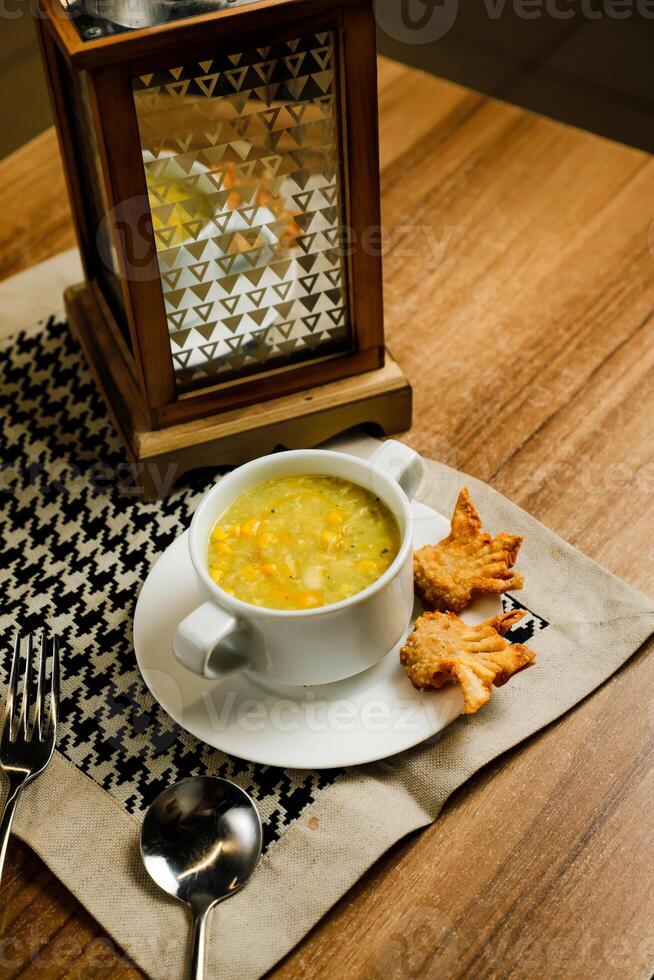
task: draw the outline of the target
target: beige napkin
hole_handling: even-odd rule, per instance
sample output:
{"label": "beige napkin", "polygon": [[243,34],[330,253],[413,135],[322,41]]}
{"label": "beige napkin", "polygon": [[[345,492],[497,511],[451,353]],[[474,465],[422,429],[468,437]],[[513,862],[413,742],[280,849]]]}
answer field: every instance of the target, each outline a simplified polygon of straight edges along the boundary
{"label": "beige napkin", "polygon": [[70,285],[83,280],[83,273],[78,248],[73,248],[44,261],[0,282],[0,340],[9,336],[27,325],[45,319],[52,313],[63,309],[63,292]]}
{"label": "beige napkin", "polygon": [[[323,791],[268,851],[250,885],[219,909],[208,949],[208,971],[212,976],[258,977],[286,954],[387,848],[408,832],[432,822],[451,793],[481,767],[564,713],[612,674],[654,631],[654,602],[602,569],[488,486],[436,462],[428,461],[419,499],[449,516],[461,484],[467,483],[490,531],[510,530],[526,537],[519,560],[527,582],[519,601],[550,624],[528,641],[538,654],[538,666],[516,676],[508,685],[495,691],[488,705],[474,717],[461,717],[430,743],[380,763],[352,769]],[[48,778],[34,784],[16,815],[16,833],[30,843],[101,924],[149,975],[166,980],[183,976],[189,922],[183,909],[157,891],[145,877],[137,852],[138,820],[125,814],[121,806],[59,755]],[[334,441],[329,446],[367,457],[377,441],[357,436]]]}

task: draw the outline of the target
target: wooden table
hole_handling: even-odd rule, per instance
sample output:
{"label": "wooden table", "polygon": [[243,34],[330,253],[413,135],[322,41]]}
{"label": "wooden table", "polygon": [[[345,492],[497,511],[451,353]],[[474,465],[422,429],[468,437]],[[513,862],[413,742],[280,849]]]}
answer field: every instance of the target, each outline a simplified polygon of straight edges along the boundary
{"label": "wooden table", "polygon": [[[416,449],[486,480],[578,547],[644,591],[654,592],[654,267],[650,231],[654,193],[654,162],[651,157],[384,61],[380,77],[383,203],[390,250],[384,267],[389,345],[415,386],[415,426],[405,439]],[[276,977],[383,977],[642,978],[654,966],[653,808],[654,663],[644,649],[608,683],[564,718],[490,766],[458,792],[432,827],[395,846],[276,970]],[[29,850],[13,840],[2,898],[2,977],[132,977],[140,975]],[[0,233],[0,276],[6,276],[74,243],[54,138],[49,131],[0,165],[3,229]]]}

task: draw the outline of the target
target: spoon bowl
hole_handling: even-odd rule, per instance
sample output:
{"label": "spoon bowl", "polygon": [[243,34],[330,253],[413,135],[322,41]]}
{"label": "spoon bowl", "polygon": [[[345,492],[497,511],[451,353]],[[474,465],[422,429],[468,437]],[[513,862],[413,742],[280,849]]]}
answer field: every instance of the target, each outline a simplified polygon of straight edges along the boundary
{"label": "spoon bowl", "polygon": [[233,783],[216,777],[191,777],[165,790],[155,799],[146,812],[141,831],[141,852],[146,869],[155,882],[165,891],[189,906],[194,918],[192,976],[202,979],[207,914],[214,905],[237,892],[251,876],[260,858],[262,842],[262,829],[259,814],[249,795]]}

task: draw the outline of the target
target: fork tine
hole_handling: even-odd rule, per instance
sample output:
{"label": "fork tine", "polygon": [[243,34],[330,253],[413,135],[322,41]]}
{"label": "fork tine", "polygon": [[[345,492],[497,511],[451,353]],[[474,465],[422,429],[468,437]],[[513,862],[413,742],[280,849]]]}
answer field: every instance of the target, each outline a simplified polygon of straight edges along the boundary
{"label": "fork tine", "polygon": [[6,730],[11,740],[12,734],[12,725],[17,694],[21,641],[21,635],[17,632],[15,636],[14,644],[14,648],[3,721],[3,736]]}
{"label": "fork tine", "polygon": [[29,633],[27,639],[27,644],[25,670],[23,680],[23,693],[21,711],[21,719],[23,726],[25,738],[27,738],[30,712],[30,698],[32,682],[33,642],[33,634]]}
{"label": "fork tine", "polygon": [[55,635],[52,640],[52,661],[51,688],[50,713],[49,720],[48,733],[53,732],[55,737],[57,726],[59,713],[60,691],[60,669],[59,646],[58,639]]}
{"label": "fork tine", "polygon": [[47,638],[44,630],[41,636],[37,690],[35,708],[35,724],[38,734],[39,740],[42,740],[45,727],[44,722],[44,712],[43,708],[45,692],[46,671],[47,649]]}

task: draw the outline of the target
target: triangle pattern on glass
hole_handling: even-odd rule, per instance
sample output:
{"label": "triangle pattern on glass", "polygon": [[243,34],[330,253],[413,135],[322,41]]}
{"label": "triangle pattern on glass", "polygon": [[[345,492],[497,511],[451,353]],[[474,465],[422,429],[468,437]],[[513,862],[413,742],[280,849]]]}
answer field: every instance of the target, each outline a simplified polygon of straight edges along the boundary
{"label": "triangle pattern on glass", "polygon": [[173,332],[170,335],[171,344],[175,345],[181,349],[183,349],[187,339],[192,330],[188,329],[186,330],[181,330]]}
{"label": "triangle pattern on glass", "polygon": [[205,340],[210,340],[214,333],[215,329],[217,325],[217,320],[209,323],[198,325],[194,328]]}
{"label": "triangle pattern on glass", "polygon": [[[335,93],[335,34],[327,31],[217,56],[134,78],[134,98],[153,219],[158,225],[154,233],[179,390],[230,378],[351,346],[347,314],[347,279],[340,247],[340,152]],[[248,313],[236,312],[247,304]]]}
{"label": "triangle pattern on glass", "polygon": [[231,314],[233,314],[237,307],[240,300],[240,295],[235,297],[226,297],[221,300],[223,307]]}
{"label": "triangle pattern on glass", "polygon": [[212,286],[212,282],[210,281],[206,283],[196,284],[189,285],[189,288],[191,291],[198,299],[205,300]]}
{"label": "triangle pattern on glass", "polygon": [[212,360],[219,345],[217,341],[209,344],[201,345],[199,349],[206,358],[208,360]]}

